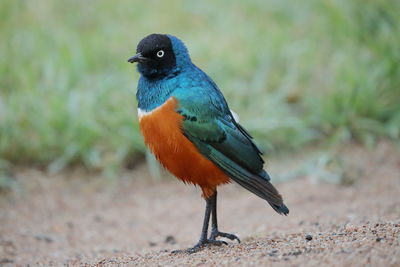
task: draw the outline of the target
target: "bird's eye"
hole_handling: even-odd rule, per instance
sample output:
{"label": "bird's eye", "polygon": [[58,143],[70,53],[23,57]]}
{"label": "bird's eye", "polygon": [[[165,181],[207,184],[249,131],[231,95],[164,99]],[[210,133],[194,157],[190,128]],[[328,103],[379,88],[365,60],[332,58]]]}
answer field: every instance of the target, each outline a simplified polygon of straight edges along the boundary
{"label": "bird's eye", "polygon": [[164,51],[163,50],[159,50],[157,53],[157,57],[161,58],[162,57],[164,56]]}

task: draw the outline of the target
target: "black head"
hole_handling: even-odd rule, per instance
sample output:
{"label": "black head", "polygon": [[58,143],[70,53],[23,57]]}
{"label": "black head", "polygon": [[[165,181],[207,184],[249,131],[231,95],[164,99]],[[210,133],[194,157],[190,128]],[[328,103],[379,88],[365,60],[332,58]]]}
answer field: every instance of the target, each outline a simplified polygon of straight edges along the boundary
{"label": "black head", "polygon": [[140,41],[137,47],[137,54],[129,59],[127,61],[131,63],[138,62],[138,71],[143,75],[147,77],[154,77],[166,75],[174,69],[176,65],[176,59],[171,40],[168,35],[162,34],[151,34]]}

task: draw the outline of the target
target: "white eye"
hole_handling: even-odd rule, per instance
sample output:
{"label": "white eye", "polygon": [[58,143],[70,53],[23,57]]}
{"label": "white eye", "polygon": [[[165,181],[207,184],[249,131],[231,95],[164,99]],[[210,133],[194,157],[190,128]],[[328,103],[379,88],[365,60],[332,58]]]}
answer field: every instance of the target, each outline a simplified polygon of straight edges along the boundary
{"label": "white eye", "polygon": [[163,50],[159,50],[157,53],[157,57],[161,58],[162,57],[164,56],[164,51]]}

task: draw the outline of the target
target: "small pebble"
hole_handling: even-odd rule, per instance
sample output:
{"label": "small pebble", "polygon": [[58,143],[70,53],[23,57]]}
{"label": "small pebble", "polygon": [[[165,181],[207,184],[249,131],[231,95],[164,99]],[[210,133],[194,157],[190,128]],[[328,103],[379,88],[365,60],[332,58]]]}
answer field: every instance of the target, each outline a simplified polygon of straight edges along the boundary
{"label": "small pebble", "polygon": [[297,250],[299,251],[295,251],[290,254],[296,256],[297,256],[303,253],[301,252],[303,251]]}
{"label": "small pebble", "polygon": [[172,244],[176,244],[176,238],[175,240],[174,236],[170,235],[168,235],[165,240],[165,243],[168,243],[174,245]]}
{"label": "small pebble", "polygon": [[305,236],[305,238],[307,241],[311,241],[313,239],[312,235],[309,234]]}
{"label": "small pebble", "polygon": [[379,237],[377,237],[376,240],[376,242],[379,242],[383,240],[383,238]]}
{"label": "small pebble", "polygon": [[52,243],[53,241],[54,240],[50,237],[49,236],[40,234],[41,235],[37,235],[35,236],[36,240],[41,241],[45,241],[47,243]]}

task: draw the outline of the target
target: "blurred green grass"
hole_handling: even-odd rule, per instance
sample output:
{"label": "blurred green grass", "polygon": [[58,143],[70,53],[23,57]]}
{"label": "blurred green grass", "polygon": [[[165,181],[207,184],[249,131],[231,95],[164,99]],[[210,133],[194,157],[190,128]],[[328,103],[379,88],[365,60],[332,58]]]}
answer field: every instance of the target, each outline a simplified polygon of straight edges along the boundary
{"label": "blurred green grass", "polygon": [[378,138],[389,138],[398,142],[400,133],[400,1],[366,0],[296,1],[263,0],[241,1],[202,1],[186,0],[164,1],[108,1],[104,0],[70,1],[39,1],[3,0],[0,6],[0,30],[2,38],[0,46],[0,166],[30,164],[48,167],[52,172],[74,164],[82,164],[91,169],[115,169],[134,163],[145,150],[138,129],[135,96],[138,75],[132,65],[126,63],[126,59],[134,54],[136,45],[141,38],[153,32],[174,34],[184,40],[190,51],[193,61],[214,78],[227,98],[231,108],[239,114],[242,123],[257,139],[267,153],[297,149],[316,142],[334,144],[356,140],[372,146]]}

